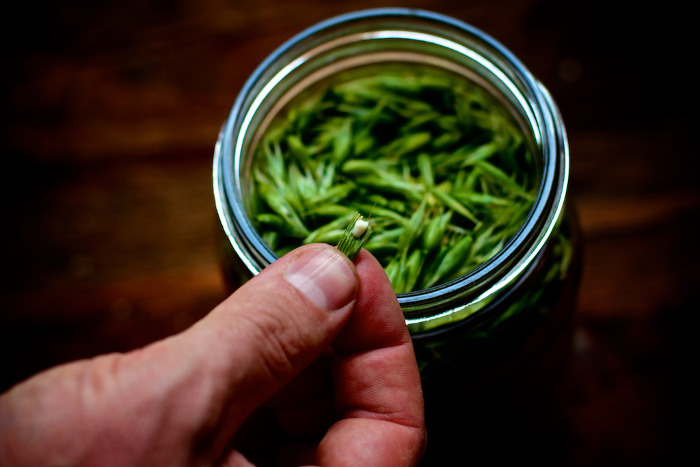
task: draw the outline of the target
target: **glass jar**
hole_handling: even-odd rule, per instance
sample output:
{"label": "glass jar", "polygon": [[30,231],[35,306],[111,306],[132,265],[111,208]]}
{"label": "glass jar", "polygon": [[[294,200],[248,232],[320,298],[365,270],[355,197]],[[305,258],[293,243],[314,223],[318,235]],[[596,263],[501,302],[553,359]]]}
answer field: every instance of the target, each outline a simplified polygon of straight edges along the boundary
{"label": "glass jar", "polygon": [[[361,11],[333,18],[306,30],[281,46],[256,69],[241,91],[220,134],[215,153],[213,172],[215,202],[225,235],[222,256],[227,280],[233,289],[278,258],[255,229],[246,211],[251,154],[263,131],[288,100],[316,82],[353,67],[393,61],[444,68],[484,87],[508,107],[522,128],[538,160],[539,185],[535,201],[519,231],[490,260],[460,278],[431,288],[397,295],[413,340],[424,388],[427,420],[431,441],[427,459],[452,459],[462,438],[477,440],[482,450],[502,434],[504,425],[512,426],[512,416],[527,393],[545,394],[544,383],[570,345],[570,326],[578,277],[580,253],[576,222],[566,204],[569,158],[566,134],[559,111],[546,89],[511,52],[485,33],[458,20],[435,13],[410,9],[393,8]],[[479,458],[472,449],[470,459]]]}

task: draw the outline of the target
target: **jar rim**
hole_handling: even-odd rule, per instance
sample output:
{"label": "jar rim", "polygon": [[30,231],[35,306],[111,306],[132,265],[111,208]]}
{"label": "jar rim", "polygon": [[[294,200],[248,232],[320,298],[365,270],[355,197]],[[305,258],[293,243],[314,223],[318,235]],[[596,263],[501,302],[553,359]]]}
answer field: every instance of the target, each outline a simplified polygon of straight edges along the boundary
{"label": "jar rim", "polygon": [[[537,129],[535,133],[542,156],[542,175],[536,198],[519,231],[488,261],[461,277],[430,288],[396,295],[408,324],[417,324],[452,314],[467,306],[474,306],[516,281],[534,261],[551,235],[563,209],[568,181],[568,145],[565,130],[557,108],[547,90],[508,49],[492,37],[474,26],[443,14],[411,8],[376,8],[348,13],[328,19],[306,29],[282,44],[259,65],[241,89],[227,120],[220,133],[215,150],[213,178],[216,207],[223,227],[236,252],[253,276],[277,258],[262,240],[247,215],[241,195],[240,181],[234,175],[241,171],[241,159],[233,146],[240,143],[238,124],[242,116],[247,115],[248,99],[253,91],[266,77],[266,73],[278,62],[310,39],[356,22],[368,20],[406,20],[446,27],[488,49],[491,58],[495,57],[505,65],[527,93],[527,100],[533,104]],[[453,306],[455,296],[461,298],[459,307]]]}

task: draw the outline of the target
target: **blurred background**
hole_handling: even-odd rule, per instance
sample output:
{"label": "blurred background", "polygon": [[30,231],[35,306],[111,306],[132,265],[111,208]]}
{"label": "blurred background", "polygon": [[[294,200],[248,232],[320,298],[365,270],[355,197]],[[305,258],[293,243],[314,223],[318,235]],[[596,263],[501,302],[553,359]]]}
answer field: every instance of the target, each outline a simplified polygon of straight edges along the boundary
{"label": "blurred background", "polygon": [[216,236],[219,228],[211,187],[212,154],[217,135],[245,79],[272,50],[297,32],[332,15],[374,6],[409,6],[443,12],[481,28],[511,49],[549,89],[561,108],[569,133],[572,162],[570,194],[579,214],[585,245],[584,264],[574,338],[574,356],[555,401],[559,418],[556,465],[571,466],[668,465],[685,458],[690,448],[690,374],[697,365],[690,352],[691,318],[698,312],[693,295],[699,277],[700,197],[697,142],[697,89],[687,64],[694,56],[690,13],[672,1],[643,7],[639,2],[526,0],[492,1],[422,0],[388,1],[238,0],[66,0],[59,2],[36,0],[3,6],[0,64],[0,239],[3,250],[0,289],[0,391],[49,366],[106,352],[130,350],[189,327],[226,296],[217,258]]}

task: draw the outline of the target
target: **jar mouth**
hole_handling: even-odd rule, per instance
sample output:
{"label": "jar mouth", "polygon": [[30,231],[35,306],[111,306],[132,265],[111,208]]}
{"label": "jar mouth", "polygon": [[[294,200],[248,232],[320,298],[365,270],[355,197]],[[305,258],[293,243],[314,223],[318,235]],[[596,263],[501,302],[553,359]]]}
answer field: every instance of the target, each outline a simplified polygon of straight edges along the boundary
{"label": "jar mouth", "polygon": [[[296,89],[301,89],[310,82],[356,62],[370,60],[381,61],[387,53],[406,61],[431,59],[438,66],[470,74],[469,78],[491,88],[509,103],[528,132],[540,163],[540,182],[535,200],[518,232],[489,260],[465,275],[430,288],[396,295],[409,326],[420,326],[428,321],[476,313],[503,290],[518,280],[533,263],[552,234],[563,209],[568,180],[568,148],[565,131],[555,104],[547,91],[512,53],[494,39],[471,25],[437,13],[413,9],[391,8],[364,10],[332,18],[306,30],[286,42],[261,63],[243,87],[221,132],[216,145],[213,171],[215,200],[221,223],[234,249],[253,276],[278,258],[265,243],[247,215],[245,200],[245,184],[243,177],[259,132],[295,92],[280,85],[291,76],[296,76]],[[319,73],[307,73],[306,69],[312,61],[324,65]],[[336,51],[343,49],[345,56],[340,60]],[[422,52],[414,52],[418,44]]]}

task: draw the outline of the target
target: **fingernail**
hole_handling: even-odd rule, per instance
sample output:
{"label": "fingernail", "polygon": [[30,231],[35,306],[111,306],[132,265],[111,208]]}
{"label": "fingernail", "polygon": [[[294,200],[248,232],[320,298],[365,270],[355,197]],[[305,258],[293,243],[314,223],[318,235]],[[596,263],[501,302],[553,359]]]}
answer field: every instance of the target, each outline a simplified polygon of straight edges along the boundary
{"label": "fingernail", "polygon": [[329,311],[339,309],[348,303],[354,296],[357,279],[349,262],[340,252],[330,249],[314,249],[304,253],[289,264],[285,276],[288,281],[312,302],[321,308]]}

